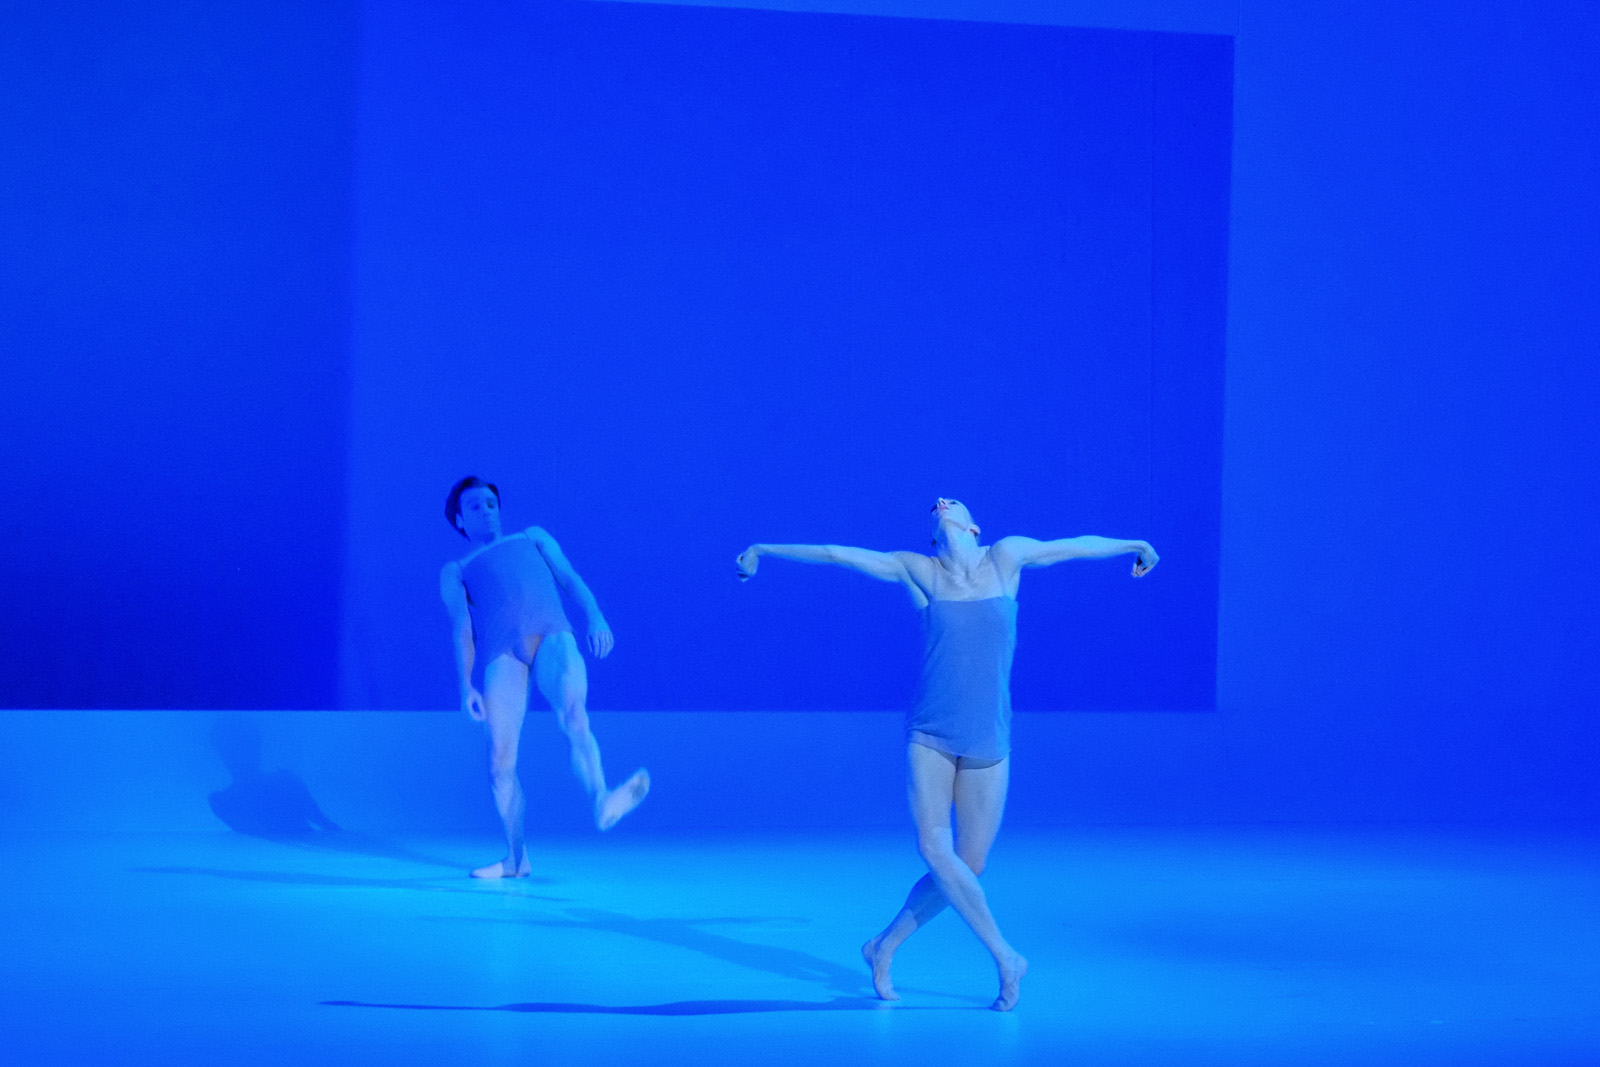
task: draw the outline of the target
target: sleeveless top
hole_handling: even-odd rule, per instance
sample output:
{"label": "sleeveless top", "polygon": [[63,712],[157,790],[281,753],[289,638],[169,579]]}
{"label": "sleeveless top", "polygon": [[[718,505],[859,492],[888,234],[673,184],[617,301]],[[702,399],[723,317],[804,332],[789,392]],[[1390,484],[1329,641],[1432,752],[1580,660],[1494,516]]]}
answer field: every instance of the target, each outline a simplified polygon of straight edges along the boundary
{"label": "sleeveless top", "polygon": [[925,643],[920,687],[906,723],[908,739],[951,755],[998,761],[1010,752],[1011,701],[1008,682],[1015,648],[1017,601],[1008,595],[975,600],[931,599],[922,612]]}
{"label": "sleeveless top", "polygon": [[459,568],[468,599],[474,637],[474,675],[480,677],[483,666],[507,651],[523,658],[529,637],[573,630],[563,610],[554,578],[538,546],[525,533],[507,536],[472,557]]}

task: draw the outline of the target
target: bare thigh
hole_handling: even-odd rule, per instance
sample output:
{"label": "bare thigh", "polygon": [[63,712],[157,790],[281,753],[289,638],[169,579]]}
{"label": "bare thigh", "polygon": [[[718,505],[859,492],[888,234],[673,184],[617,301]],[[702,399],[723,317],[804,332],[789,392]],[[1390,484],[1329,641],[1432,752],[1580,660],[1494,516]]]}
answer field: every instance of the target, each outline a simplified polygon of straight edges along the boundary
{"label": "bare thigh", "polygon": [[908,747],[910,805],[920,842],[931,843],[931,836],[949,835],[956,853],[976,873],[982,873],[1001,822],[1008,785],[1009,760],[983,761],[949,755],[913,742]]}
{"label": "bare thigh", "polygon": [[1001,823],[1009,782],[1009,758],[991,762],[962,759],[957,762],[954,785],[954,806],[956,830],[956,852],[975,873],[981,874]]}
{"label": "bare thigh", "polygon": [[546,634],[539,645],[533,661],[533,671],[538,688],[552,709],[565,718],[584,715],[587,692],[586,666],[571,631]]}
{"label": "bare thigh", "polygon": [[920,840],[940,831],[951,833],[951,810],[954,799],[957,759],[939,751],[914,742],[908,744],[908,796],[914,823]]}
{"label": "bare thigh", "polygon": [[492,757],[503,761],[508,760],[514,765],[518,740],[525,716],[529,692],[529,667],[509,651],[497,657],[485,666],[483,691],[486,729],[489,735]]}

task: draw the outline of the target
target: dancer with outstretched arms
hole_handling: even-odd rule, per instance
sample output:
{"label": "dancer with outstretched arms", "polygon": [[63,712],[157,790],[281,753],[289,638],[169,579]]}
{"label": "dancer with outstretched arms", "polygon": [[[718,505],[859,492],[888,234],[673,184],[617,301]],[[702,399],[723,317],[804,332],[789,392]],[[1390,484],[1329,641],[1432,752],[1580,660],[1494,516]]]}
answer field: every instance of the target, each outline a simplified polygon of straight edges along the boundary
{"label": "dancer with outstretched arms", "polygon": [[753,544],[737,558],[739,578],[754,578],[762,556],[837,565],[904,586],[924,620],[925,643],[920,689],[906,720],[910,804],[920,853],[930,872],[917,881],[893,921],[861,948],[877,994],[885,1000],[899,1000],[891,980],[891,960],[902,943],[949,905],[954,907],[993,956],[999,975],[999,992],[991,1007],[1004,1012],[1016,1006],[1028,962],[1003,937],[979,881],[1000,823],[1008,785],[1011,711],[1009,680],[1014,649],[1018,592],[1022,570],[1072,560],[1134,554],[1133,577],[1144,577],[1159,560],[1149,542],[1086,536],[1044,541],[1014,535],[984,546],[969,510],[957,500],[940,498],[932,508],[934,554],[887,552],[830,545]]}

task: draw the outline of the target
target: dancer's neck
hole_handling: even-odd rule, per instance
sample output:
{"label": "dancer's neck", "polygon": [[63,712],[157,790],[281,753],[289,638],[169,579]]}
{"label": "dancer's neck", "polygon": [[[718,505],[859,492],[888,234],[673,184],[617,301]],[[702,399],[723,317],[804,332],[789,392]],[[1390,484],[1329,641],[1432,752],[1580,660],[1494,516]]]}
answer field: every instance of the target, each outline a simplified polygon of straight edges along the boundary
{"label": "dancer's neck", "polygon": [[963,575],[968,574],[981,564],[986,551],[977,543],[976,537],[968,533],[961,533],[954,542],[943,536],[939,538],[938,557],[948,570]]}

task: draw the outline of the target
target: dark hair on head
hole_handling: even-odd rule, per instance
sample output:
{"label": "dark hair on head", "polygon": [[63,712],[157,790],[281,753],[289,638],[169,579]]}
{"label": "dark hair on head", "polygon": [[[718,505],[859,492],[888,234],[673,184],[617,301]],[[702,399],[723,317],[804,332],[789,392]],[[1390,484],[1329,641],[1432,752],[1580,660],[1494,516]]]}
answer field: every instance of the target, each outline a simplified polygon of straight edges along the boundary
{"label": "dark hair on head", "polygon": [[498,489],[495,485],[475,476],[468,476],[457,482],[449,492],[445,506],[447,520],[453,528],[465,538],[468,534],[456,523],[460,513],[460,496],[468,489],[483,487],[489,489],[493,494],[498,504],[500,497]]}

